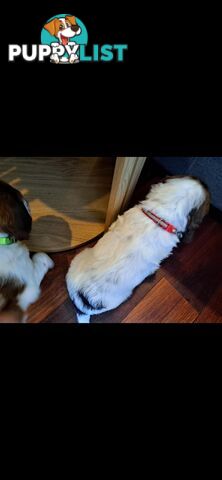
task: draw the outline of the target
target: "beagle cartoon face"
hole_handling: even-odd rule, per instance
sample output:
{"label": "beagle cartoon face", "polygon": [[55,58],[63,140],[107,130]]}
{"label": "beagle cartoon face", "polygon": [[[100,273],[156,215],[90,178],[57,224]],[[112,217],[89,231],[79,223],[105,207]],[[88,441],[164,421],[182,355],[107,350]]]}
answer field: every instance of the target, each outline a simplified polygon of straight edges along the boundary
{"label": "beagle cartoon face", "polygon": [[44,28],[53,36],[57,37],[59,41],[59,43],[65,46],[69,43],[70,38],[75,37],[73,36],[78,35],[81,33],[81,29],[79,25],[77,24],[76,19],[74,16],[67,16],[63,18],[55,18],[49,22],[44,25]]}

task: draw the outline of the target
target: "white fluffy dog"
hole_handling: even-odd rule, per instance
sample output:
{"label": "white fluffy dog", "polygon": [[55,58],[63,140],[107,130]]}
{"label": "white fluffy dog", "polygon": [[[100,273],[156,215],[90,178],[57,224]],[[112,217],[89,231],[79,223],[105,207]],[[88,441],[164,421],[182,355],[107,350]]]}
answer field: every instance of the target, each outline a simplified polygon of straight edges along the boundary
{"label": "white fluffy dog", "polygon": [[117,307],[131,296],[133,289],[148,276],[153,274],[159,267],[162,261],[170,255],[174,247],[179,244],[181,239],[191,240],[194,231],[208,212],[210,203],[210,197],[207,187],[194,177],[170,177],[158,184],[154,185],[144,201],[127,211],[112,225],[107,233],[98,242],[93,248],[87,248],[74,258],[66,278],[68,291],[76,309],[78,322],[89,323],[91,315],[108,311]]}
{"label": "white fluffy dog", "polygon": [[40,294],[40,286],[41,282],[48,270],[54,266],[53,261],[44,253],[36,253],[31,260],[27,247],[21,240],[27,240],[31,231],[32,223],[31,215],[28,204],[20,192],[4,182],[0,181],[0,321],[7,323],[21,322],[26,319],[26,311],[30,304],[36,301]]}

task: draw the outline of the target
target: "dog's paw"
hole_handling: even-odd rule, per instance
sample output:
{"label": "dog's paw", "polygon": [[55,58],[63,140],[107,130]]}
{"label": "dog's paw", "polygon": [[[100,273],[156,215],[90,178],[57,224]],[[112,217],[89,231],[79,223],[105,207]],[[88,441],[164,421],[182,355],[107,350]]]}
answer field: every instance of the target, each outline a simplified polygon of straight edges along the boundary
{"label": "dog's paw", "polygon": [[71,54],[70,58],[69,59],[69,63],[71,64],[75,63],[79,63],[79,59],[78,55],[74,54]]}
{"label": "dog's paw", "polygon": [[40,252],[41,253],[36,253],[33,257],[33,261],[40,263],[48,270],[53,268],[54,267],[54,263],[53,261],[46,253]]}
{"label": "dog's paw", "polygon": [[60,63],[60,61],[58,55],[51,55],[50,59],[51,63],[56,63],[56,64]]}

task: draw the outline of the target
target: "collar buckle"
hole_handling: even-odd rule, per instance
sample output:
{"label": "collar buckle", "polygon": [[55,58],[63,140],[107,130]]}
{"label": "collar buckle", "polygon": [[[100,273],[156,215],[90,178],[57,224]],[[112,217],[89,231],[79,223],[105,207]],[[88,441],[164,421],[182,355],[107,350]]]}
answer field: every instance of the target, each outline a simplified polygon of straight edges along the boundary
{"label": "collar buckle", "polygon": [[162,218],[161,218],[153,212],[142,208],[142,212],[149,218],[158,226],[169,233],[176,234],[179,240],[182,238],[183,234],[183,232],[178,231],[175,226],[166,221]]}

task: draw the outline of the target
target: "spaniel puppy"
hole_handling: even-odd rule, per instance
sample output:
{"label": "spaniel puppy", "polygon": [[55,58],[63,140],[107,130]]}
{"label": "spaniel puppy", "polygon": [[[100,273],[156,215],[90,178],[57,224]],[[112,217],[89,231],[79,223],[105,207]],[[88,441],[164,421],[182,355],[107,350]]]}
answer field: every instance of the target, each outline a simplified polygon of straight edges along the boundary
{"label": "spaniel puppy", "polygon": [[207,189],[197,178],[186,176],[184,177],[170,177],[158,184],[154,185],[144,201],[127,211],[110,227],[108,232],[98,242],[93,248],[87,248],[74,258],[66,278],[68,291],[76,309],[78,322],[89,323],[91,315],[108,311],[117,307],[131,296],[133,289],[148,276],[153,274],[159,267],[162,261],[169,256],[182,239],[190,241],[194,232],[208,212],[210,203],[210,197]]}
{"label": "spaniel puppy", "polygon": [[31,260],[27,247],[21,241],[27,240],[31,231],[32,224],[32,220],[28,204],[20,192],[4,182],[0,181],[0,321],[7,323],[21,322],[26,319],[25,313],[30,304],[36,301],[40,294],[40,284],[47,271],[54,266],[53,261],[44,253],[36,253]]}

